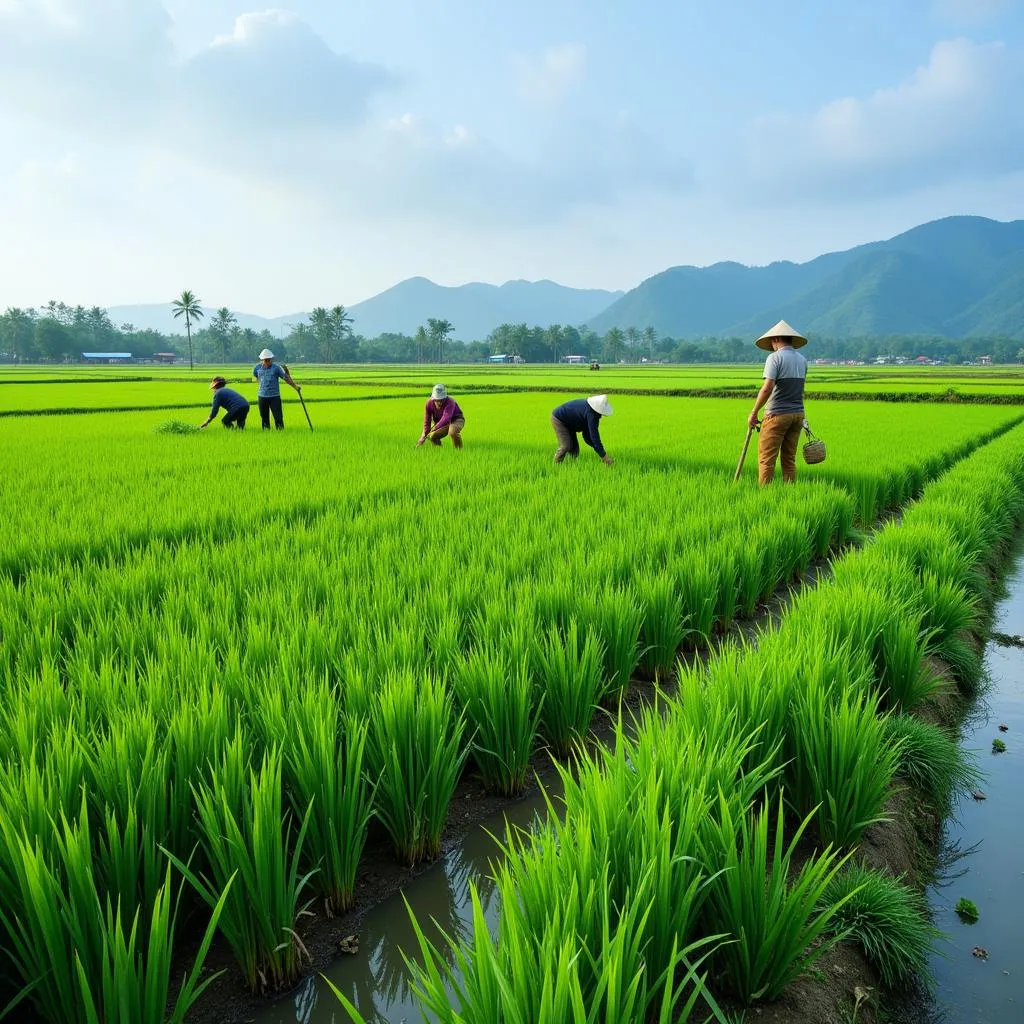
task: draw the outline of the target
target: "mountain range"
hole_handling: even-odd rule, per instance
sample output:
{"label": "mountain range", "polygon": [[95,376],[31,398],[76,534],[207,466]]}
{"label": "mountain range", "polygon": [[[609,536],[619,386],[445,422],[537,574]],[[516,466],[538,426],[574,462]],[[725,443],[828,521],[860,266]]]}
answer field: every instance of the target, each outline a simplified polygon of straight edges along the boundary
{"label": "mountain range", "polygon": [[[389,331],[411,335],[431,317],[450,320],[460,341],[482,340],[500,323],[587,325],[602,335],[610,328],[653,327],[661,334],[683,339],[757,335],[782,318],[806,334],[832,338],[900,334],[921,334],[953,337],[1005,335],[1024,339],[1024,221],[1000,222],[978,217],[958,216],[930,222],[889,239],[819,256],[805,263],[782,261],[758,268],[727,261],[705,267],[677,266],[656,274],[628,292],[574,289],[548,281],[510,281],[500,286],[478,283],[445,288],[422,277],[410,278],[365,301],[349,307],[355,332],[369,338]],[[181,334],[181,322],[173,319],[168,305],[111,307],[113,322]],[[270,319],[237,312],[238,325],[285,336],[293,325],[308,320],[308,312]]]}
{"label": "mountain range", "polygon": [[989,335],[1024,337],[1024,221],[1000,222],[978,217],[952,217],[924,224],[892,238],[825,255],[805,263],[777,262],[760,268],[725,262],[702,268],[681,265],[647,279],[592,320],[589,325],[600,334],[612,327],[655,327],[660,333],[682,338],[756,336],[783,318],[806,334],[834,338],[896,334],[922,334],[955,337]]}

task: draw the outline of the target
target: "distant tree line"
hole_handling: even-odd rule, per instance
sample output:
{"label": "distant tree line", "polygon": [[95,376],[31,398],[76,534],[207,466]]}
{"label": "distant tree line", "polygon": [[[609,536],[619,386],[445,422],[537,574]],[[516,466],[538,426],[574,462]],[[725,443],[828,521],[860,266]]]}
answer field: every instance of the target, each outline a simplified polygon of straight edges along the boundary
{"label": "distant tree line", "polygon": [[[747,337],[709,337],[693,340],[660,335],[654,328],[613,328],[601,336],[586,326],[501,323],[483,340],[463,341],[454,336],[457,328],[447,319],[430,318],[411,335],[387,332],[370,339],[353,331],[353,319],[343,305],[314,308],[307,323],[294,324],[285,338],[239,326],[235,314],[227,307],[205,312],[193,292],[184,292],[174,303],[174,315],[184,320],[187,336],[137,329],[130,323],[115,325],[102,307],[68,306],[54,300],[39,309],[8,308],[0,317],[0,359],[21,362],[75,362],[83,352],[130,352],[138,359],[169,352],[208,365],[253,362],[261,349],[268,346],[282,359],[299,363],[480,363],[499,353],[529,363],[556,363],[570,354],[611,363],[665,362],[685,364],[762,362],[764,355]],[[954,339],[936,336],[894,335],[836,339],[815,337],[806,354],[811,358],[874,362],[879,356],[912,360],[920,356],[956,363],[990,356],[995,363],[1023,362],[1024,350],[1020,340],[1005,336]]]}

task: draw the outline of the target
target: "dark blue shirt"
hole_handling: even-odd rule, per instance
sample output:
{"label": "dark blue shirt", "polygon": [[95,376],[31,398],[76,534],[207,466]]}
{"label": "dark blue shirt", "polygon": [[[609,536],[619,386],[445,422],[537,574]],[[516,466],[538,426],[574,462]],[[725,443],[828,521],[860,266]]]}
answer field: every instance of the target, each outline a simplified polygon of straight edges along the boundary
{"label": "dark blue shirt", "polygon": [[581,433],[583,441],[593,448],[598,455],[603,458],[606,453],[600,438],[599,429],[600,415],[590,407],[586,399],[577,399],[566,402],[555,409],[552,414],[567,427],[574,432]]}
{"label": "dark blue shirt", "polygon": [[285,379],[285,374],[280,365],[274,362],[268,367],[264,367],[261,361],[253,368],[253,376],[259,380],[258,397],[262,398],[275,397],[280,397],[280,379]]}
{"label": "dark blue shirt", "polygon": [[211,420],[216,417],[218,411],[222,408],[229,414],[233,414],[249,406],[248,401],[238,392],[227,387],[221,387],[214,392],[213,400],[210,415]]}

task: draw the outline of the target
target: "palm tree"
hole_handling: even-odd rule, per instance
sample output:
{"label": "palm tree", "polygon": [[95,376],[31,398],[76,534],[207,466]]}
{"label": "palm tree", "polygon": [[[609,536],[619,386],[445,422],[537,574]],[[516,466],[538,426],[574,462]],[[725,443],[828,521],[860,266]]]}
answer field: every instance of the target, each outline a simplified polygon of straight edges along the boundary
{"label": "palm tree", "polygon": [[652,326],[648,326],[643,331],[643,338],[648,346],[649,358],[653,363],[654,352],[654,348],[657,342],[657,334],[656,329]]}
{"label": "palm tree", "polygon": [[228,359],[230,336],[233,328],[237,326],[237,319],[230,309],[226,307],[221,307],[210,322],[209,329],[221,344],[222,356],[226,363]]}
{"label": "palm tree", "polygon": [[184,290],[179,298],[172,301],[173,318],[185,317],[188,340],[190,363],[190,370],[193,369],[193,354],[191,336],[191,323],[202,319],[204,315],[199,299],[190,290]]}
{"label": "palm tree", "polygon": [[343,357],[346,338],[350,337],[352,333],[351,325],[353,318],[347,312],[343,305],[335,305],[329,312],[329,328],[332,339],[337,343],[339,359],[345,361]]}
{"label": "palm tree", "polygon": [[454,332],[454,327],[448,319],[428,318],[427,324],[431,341],[438,346],[438,359],[439,363],[443,363],[443,357],[444,345],[448,338]]}

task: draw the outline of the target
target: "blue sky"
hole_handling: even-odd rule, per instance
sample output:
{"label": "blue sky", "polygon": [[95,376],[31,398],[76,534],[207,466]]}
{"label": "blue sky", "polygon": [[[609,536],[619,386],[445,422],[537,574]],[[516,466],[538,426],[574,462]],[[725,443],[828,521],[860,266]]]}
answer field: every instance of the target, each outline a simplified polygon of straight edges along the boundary
{"label": "blue sky", "polygon": [[188,286],[209,303],[272,316],[337,302],[351,304],[416,273],[446,284],[545,277],[579,287],[629,288],[671,264],[800,259],[893,234],[936,216],[973,212],[1006,220],[1024,217],[1024,0],[745,0],[635,0],[631,3],[522,0],[518,3],[292,0],[288,8],[268,9],[236,0],[0,0],[0,306],[40,304],[51,297],[91,304],[163,301]]}

